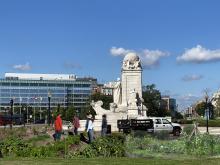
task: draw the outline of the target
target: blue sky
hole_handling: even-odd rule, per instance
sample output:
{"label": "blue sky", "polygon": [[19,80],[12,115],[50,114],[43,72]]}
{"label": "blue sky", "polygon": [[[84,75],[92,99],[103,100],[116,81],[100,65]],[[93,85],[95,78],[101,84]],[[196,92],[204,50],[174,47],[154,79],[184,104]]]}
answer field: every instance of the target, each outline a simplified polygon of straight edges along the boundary
{"label": "blue sky", "polygon": [[133,51],[140,55],[144,66],[143,77],[143,83],[148,84],[155,83],[158,89],[164,94],[169,94],[177,99],[180,107],[186,107],[204,95],[203,90],[208,88],[211,93],[217,91],[220,86],[220,79],[218,75],[220,67],[220,9],[219,11],[220,2],[216,0],[209,1],[189,0],[180,1],[174,0],[105,0],[64,0],[66,1],[56,0],[10,0],[8,1],[0,1],[0,76],[3,77],[5,72],[49,73],[73,73],[79,76],[92,76],[97,78],[102,83],[115,80],[120,76],[121,63],[125,52]]}

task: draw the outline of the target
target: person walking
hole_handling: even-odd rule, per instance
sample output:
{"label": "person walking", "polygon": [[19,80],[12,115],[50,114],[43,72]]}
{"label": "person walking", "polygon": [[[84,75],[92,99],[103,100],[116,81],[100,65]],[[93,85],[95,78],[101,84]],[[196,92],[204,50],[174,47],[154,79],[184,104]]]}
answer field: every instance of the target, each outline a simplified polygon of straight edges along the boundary
{"label": "person walking", "polygon": [[78,135],[78,129],[80,126],[80,124],[79,119],[77,115],[74,115],[73,119],[74,133],[76,135]]}
{"label": "person walking", "polygon": [[93,128],[94,130],[93,122],[94,122],[93,118],[91,114],[90,113],[87,117],[86,127],[86,131],[88,135],[89,140],[89,144],[90,142],[91,144],[94,139],[94,133]]}
{"label": "person walking", "polygon": [[56,141],[61,139],[62,127],[62,122],[61,115],[59,112],[56,118],[54,123],[55,129],[54,140]]}
{"label": "person walking", "polygon": [[102,114],[102,119],[101,132],[101,136],[106,136],[107,130],[107,121],[105,113],[103,116]]}

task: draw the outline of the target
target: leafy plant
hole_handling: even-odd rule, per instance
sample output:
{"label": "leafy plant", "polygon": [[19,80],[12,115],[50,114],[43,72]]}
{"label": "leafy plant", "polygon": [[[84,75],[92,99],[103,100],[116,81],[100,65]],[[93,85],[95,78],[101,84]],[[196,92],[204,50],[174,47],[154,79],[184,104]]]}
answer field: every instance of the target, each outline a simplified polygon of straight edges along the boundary
{"label": "leafy plant", "polygon": [[104,137],[100,137],[98,138],[90,145],[83,150],[78,153],[76,153],[76,155],[84,157],[93,157],[97,156],[106,157],[120,157],[125,156],[125,146],[124,144],[125,140],[125,136],[120,134],[112,134],[114,135]]}
{"label": "leafy plant", "polygon": [[141,153],[143,157],[144,152],[146,154],[152,153],[151,154],[159,153],[164,154],[170,153],[175,154],[184,154],[189,155],[200,156],[204,155],[206,156],[219,155],[220,153],[220,139],[217,137],[212,135],[204,134],[200,134],[196,136],[193,136],[190,140],[187,135],[175,140],[162,140],[149,136],[147,136],[143,138],[128,136],[126,142],[126,147],[127,155],[133,155],[136,153]]}

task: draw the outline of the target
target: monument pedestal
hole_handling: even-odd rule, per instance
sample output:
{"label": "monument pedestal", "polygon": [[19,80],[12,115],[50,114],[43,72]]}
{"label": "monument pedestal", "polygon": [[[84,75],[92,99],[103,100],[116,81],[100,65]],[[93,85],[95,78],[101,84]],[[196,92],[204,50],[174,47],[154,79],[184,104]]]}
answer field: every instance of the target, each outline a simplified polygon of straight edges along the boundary
{"label": "monument pedestal", "polygon": [[122,70],[122,104],[123,106],[127,106],[130,99],[131,99],[131,95],[130,94],[131,90],[135,90],[135,91],[138,95],[139,98],[142,98],[142,70],[140,69],[138,70]]}
{"label": "monument pedestal", "polygon": [[128,108],[127,115],[128,113],[128,118],[136,118],[138,115],[138,107],[136,106],[129,106]]}

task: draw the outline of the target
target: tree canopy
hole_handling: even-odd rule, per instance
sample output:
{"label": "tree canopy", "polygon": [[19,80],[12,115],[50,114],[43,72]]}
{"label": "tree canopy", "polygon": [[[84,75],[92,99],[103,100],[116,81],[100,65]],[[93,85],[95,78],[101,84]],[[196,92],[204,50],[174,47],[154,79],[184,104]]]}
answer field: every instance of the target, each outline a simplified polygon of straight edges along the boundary
{"label": "tree canopy", "polygon": [[148,108],[147,115],[150,116],[165,116],[166,114],[164,110],[162,110],[160,105],[161,103],[161,94],[159,90],[157,89],[156,88],[155,84],[151,84],[151,85],[144,86],[143,96],[144,102],[143,104]]}
{"label": "tree canopy", "polygon": [[89,100],[93,101],[91,100],[97,101],[101,100],[103,103],[102,107],[105,109],[110,109],[110,103],[114,102],[113,101],[113,96],[111,95],[105,95],[99,92],[95,93],[91,95],[91,99]]}
{"label": "tree canopy", "polygon": [[204,116],[205,114],[205,110],[208,109],[210,113],[209,112],[209,116],[212,120],[214,117],[214,107],[211,102],[208,102],[206,106],[206,102],[204,101],[199,103],[198,103],[195,108],[195,110],[200,116]]}
{"label": "tree canopy", "polygon": [[214,101],[216,101],[215,105],[215,109],[214,107],[215,110],[215,113],[218,118],[220,115],[220,97],[219,97]]}

